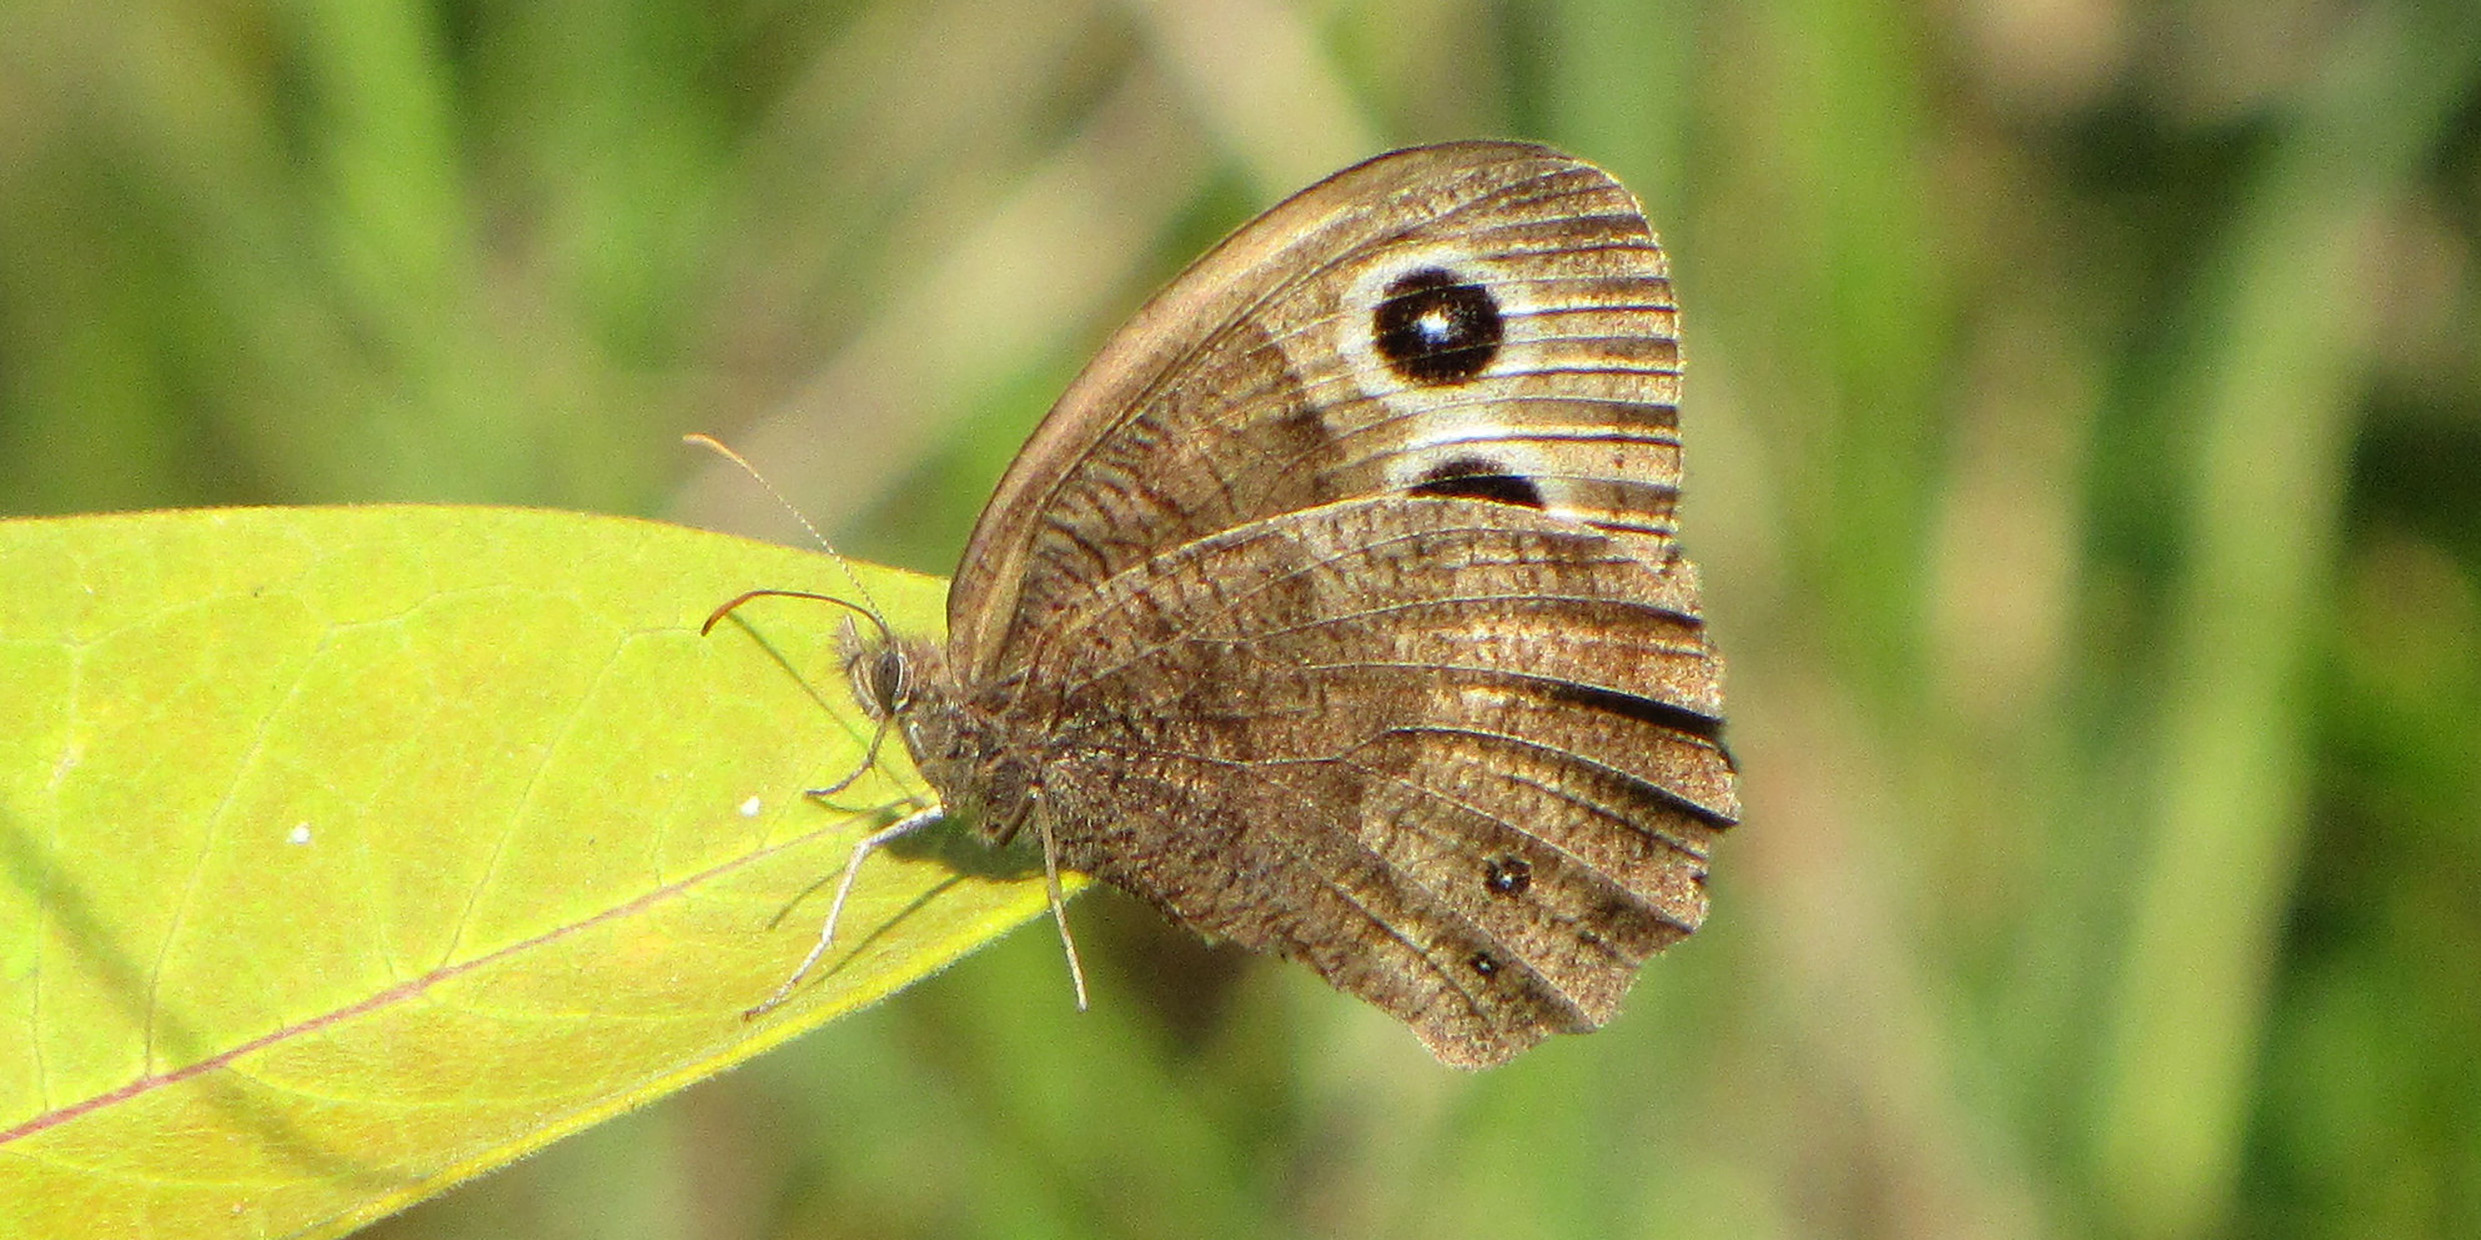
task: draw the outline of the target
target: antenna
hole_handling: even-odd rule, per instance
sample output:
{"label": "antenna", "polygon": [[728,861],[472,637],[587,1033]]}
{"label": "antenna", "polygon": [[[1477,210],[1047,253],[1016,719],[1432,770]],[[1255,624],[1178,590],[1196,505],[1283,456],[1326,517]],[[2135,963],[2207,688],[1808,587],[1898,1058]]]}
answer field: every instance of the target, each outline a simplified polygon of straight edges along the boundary
{"label": "antenna", "polygon": [[[883,611],[847,560],[825,537],[810,519],[779,490],[747,459],[715,437],[701,432],[693,432],[683,435],[683,442],[705,448],[719,455],[743,471],[792,516],[826,554],[854,587],[863,604],[861,608],[892,641]],[[721,610],[727,612],[750,595]]]}

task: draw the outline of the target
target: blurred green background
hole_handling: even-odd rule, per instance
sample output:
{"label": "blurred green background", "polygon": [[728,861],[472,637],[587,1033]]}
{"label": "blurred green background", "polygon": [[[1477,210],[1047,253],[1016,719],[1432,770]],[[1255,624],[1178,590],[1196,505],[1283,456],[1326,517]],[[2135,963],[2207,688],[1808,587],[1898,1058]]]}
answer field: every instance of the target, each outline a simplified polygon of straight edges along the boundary
{"label": "blurred green background", "polygon": [[1642,195],[1672,251],[1689,332],[1690,533],[1728,654],[1748,818],[1719,854],[1709,929],[1651,967],[1619,1022],[1479,1077],[1439,1070],[1399,1028],[1293,970],[1197,946],[1107,893],[1073,909],[1096,969],[1096,1012],[1074,1015],[1052,934],[1032,929],[877,1010],[379,1226],[383,1237],[1421,1236],[2481,1236],[2481,14],[2468,2],[2001,0],[1624,3],[1620,0],[742,0],[738,3],[0,0],[0,512],[442,499],[645,513],[788,540],[797,532],[755,487],[676,443],[684,429],[723,432],[858,555],[946,573],[985,493],[1049,398],[1136,301],[1217,235],[1293,188],[1390,144],[1500,133],[1547,139],[1612,168]]}

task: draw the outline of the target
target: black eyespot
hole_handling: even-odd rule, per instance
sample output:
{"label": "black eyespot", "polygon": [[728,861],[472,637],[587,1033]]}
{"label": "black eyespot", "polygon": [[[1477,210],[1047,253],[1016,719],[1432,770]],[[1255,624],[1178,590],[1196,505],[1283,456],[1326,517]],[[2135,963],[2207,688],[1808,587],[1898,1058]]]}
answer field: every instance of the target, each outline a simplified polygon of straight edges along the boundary
{"label": "black eyespot", "polygon": [[1495,975],[1501,967],[1495,959],[1486,953],[1477,952],[1468,959],[1468,964],[1476,973],[1486,977]]}
{"label": "black eyespot", "polygon": [[1373,314],[1373,334],[1378,351],[1401,377],[1426,386],[1456,384],[1471,380],[1493,360],[1502,338],[1503,320],[1495,298],[1479,284],[1464,281],[1448,270],[1433,267],[1416,270],[1394,280]]}
{"label": "black eyespot", "polygon": [[1543,510],[1545,503],[1539,488],[1531,479],[1519,474],[1505,472],[1505,467],[1484,457],[1460,457],[1430,468],[1410,490],[1416,494],[1466,498]]}
{"label": "black eyespot", "polygon": [[1510,856],[1490,860],[1485,864],[1484,881],[1487,890],[1496,895],[1512,897],[1522,895],[1529,889],[1531,881],[1531,865],[1521,858]]}

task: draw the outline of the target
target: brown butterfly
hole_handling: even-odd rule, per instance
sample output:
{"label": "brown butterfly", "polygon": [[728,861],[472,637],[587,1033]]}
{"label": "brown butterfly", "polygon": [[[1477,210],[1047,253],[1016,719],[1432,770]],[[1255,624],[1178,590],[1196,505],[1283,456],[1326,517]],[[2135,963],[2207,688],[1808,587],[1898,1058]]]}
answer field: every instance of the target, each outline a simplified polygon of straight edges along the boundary
{"label": "brown butterfly", "polygon": [[[1610,1020],[1643,961],[1699,926],[1710,844],[1740,813],[1722,732],[1721,671],[1674,528],[1681,474],[1677,313],[1663,253],[1633,196],[1599,169],[1538,145],[1468,141],[1394,152],[1335,174],[1249,223],[1190,267],[1109,341],[1040,425],[981,516],[949,593],[946,646],[882,636],[852,660],[858,692],[898,730],[940,802],[857,845],[836,910],[868,851],[953,814],[1000,843],[1031,827],[1052,870],[1075,869],[1118,885],[1203,935],[1292,958],[1405,1022],[1441,1062],[1471,1068],[1501,1063],[1552,1033],[1589,1031]],[[834,911],[817,947],[772,1007],[828,948]]]}

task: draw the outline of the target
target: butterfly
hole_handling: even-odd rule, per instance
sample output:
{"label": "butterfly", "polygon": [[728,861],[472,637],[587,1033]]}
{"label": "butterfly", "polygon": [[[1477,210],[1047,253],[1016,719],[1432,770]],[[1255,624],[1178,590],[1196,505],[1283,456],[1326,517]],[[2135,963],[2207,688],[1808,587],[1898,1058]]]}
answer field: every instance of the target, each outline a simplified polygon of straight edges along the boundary
{"label": "butterfly", "polygon": [[1536,144],[1476,140],[1395,151],[1337,173],[1247,223],[1153,297],[1072,383],[1007,471],[975,528],[949,592],[945,644],[898,638],[881,622],[850,659],[858,696],[899,735],[939,802],[858,844],[820,941],[778,999],[823,956],[862,858],[897,837],[953,817],[1001,844],[1030,829],[1039,840],[1059,921],[1058,871],[1077,870],[1117,885],[1206,937],[1288,957],[1401,1020],[1441,1062],[1470,1069],[1504,1062],[1553,1033],[1590,1031],[1612,1019],[1643,962],[1701,924],[1710,847],[1739,817],[1734,768],[1722,741],[1721,661],[1702,623],[1697,576],[1675,536],[1681,477],[1678,315],[1663,250],[1629,191],[1598,168]]}

